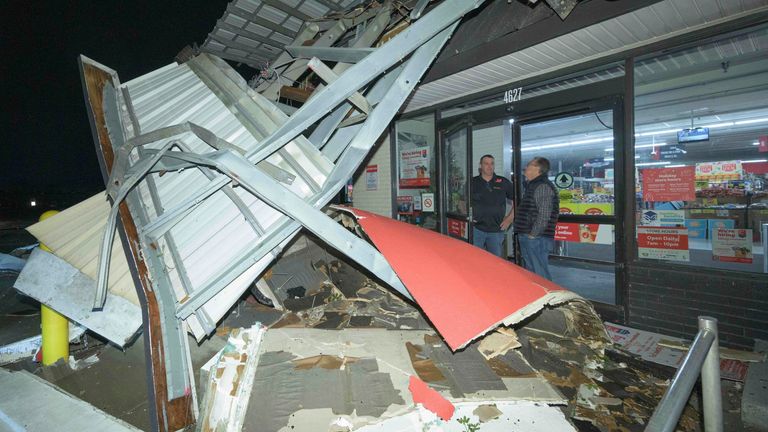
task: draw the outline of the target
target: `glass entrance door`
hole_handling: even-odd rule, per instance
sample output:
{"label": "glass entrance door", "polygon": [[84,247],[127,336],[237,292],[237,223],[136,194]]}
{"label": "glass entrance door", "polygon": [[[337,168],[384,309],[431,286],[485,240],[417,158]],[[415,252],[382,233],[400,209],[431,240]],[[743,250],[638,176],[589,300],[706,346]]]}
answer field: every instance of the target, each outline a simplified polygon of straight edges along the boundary
{"label": "glass entrance door", "polygon": [[550,163],[549,179],[554,183],[559,193],[560,209],[554,252],[550,258],[550,270],[554,282],[589,299],[603,303],[616,304],[617,268],[617,238],[616,234],[617,219],[622,216],[616,201],[622,189],[616,185],[617,171],[621,169],[620,154],[614,143],[620,135],[612,125],[622,123],[615,115],[616,109],[612,106],[599,110],[592,110],[578,114],[519,122],[515,124],[516,140],[519,144],[519,165],[516,170],[519,184],[525,185],[523,173],[526,164],[535,157],[547,158]]}
{"label": "glass entrance door", "polygon": [[471,211],[469,198],[471,177],[468,164],[471,159],[469,126],[465,124],[461,124],[441,132],[442,148],[444,190],[445,218],[443,225],[445,234],[455,238],[471,242]]}

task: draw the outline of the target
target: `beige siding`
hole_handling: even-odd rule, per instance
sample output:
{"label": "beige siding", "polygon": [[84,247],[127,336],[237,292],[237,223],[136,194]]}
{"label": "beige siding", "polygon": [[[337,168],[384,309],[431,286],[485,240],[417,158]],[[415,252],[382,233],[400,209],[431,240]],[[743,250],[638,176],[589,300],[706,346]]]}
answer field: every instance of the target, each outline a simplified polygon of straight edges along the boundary
{"label": "beige siding", "polygon": [[[391,218],[392,212],[391,181],[390,144],[389,134],[386,134],[376,145],[370,158],[364,164],[359,171],[354,179],[353,205],[357,208]],[[378,186],[376,190],[366,190],[366,183],[365,166],[378,165]]]}

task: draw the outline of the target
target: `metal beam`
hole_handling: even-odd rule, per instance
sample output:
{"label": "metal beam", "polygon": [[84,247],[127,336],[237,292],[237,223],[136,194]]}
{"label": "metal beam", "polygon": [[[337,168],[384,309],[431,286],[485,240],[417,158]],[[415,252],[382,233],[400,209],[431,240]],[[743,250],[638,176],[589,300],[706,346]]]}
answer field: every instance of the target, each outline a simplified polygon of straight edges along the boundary
{"label": "metal beam", "polygon": [[284,48],[294,57],[307,59],[316,57],[324,61],[352,63],[357,63],[375,50],[374,48],[345,48],[325,47],[286,45]]}
{"label": "metal beam", "polygon": [[346,72],[343,79],[331,84],[319,91],[277,130],[247,155],[250,160],[257,162],[267,157],[328,113],[354,93],[369,83],[380,74],[393,66],[406,56],[427,42],[438,33],[458,20],[466,13],[478,6],[483,0],[446,0],[429,13],[357,64],[350,67]]}
{"label": "metal beam", "polygon": [[[335,82],[340,77],[335,73],[321,61],[317,58],[313,58],[309,61],[308,65],[320,78],[328,84]],[[358,92],[354,92],[347,100],[366,115],[371,111],[371,106],[364,96]]]}

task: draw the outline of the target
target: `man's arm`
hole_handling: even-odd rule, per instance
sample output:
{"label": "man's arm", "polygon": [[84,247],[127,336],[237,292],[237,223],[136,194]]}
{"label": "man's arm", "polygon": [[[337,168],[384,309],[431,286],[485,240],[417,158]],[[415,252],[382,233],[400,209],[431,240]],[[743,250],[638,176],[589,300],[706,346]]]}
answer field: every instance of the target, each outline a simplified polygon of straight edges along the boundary
{"label": "man's arm", "polygon": [[514,222],[514,200],[513,202],[514,194],[513,187],[511,182],[507,181],[505,183],[505,192],[507,200],[507,203],[511,205],[510,210],[506,216],[503,219],[500,225],[502,230],[503,231],[507,230],[510,225]]}
{"label": "man's arm", "polygon": [[544,185],[540,185],[534,193],[534,199],[537,210],[537,214],[530,233],[530,236],[537,237],[541,235],[546,229],[552,209],[552,201],[553,191]]}

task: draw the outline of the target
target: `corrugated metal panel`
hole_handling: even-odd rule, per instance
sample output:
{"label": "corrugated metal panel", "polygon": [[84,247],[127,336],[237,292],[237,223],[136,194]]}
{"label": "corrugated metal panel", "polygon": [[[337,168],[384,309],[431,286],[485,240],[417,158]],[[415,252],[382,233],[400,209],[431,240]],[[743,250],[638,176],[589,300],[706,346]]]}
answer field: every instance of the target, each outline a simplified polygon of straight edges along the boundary
{"label": "corrugated metal panel", "polygon": [[343,10],[362,1],[360,0],[343,1],[337,0],[233,0],[228,6],[224,14],[202,45],[202,50],[233,61],[241,62],[258,69],[277,58],[285,45],[291,43],[306,20],[319,18],[331,12]]}
{"label": "corrugated metal panel", "polygon": [[[268,120],[270,116],[266,112],[260,113],[263,120],[258,126],[261,130],[249,131],[235,115],[200,79],[185,63],[162,71],[147,78],[142,77],[123,85],[132,99],[135,117],[143,133],[186,122],[202,125],[217,136],[246,151],[254,149],[259,141],[274,131],[278,125]],[[177,268],[166,268],[179,299],[188,294],[182,291],[184,278],[190,282],[192,292],[217,278],[222,268],[244,255],[260,237],[251,227],[235,204],[221,189],[201,204],[171,229],[170,234],[181,258],[186,275],[181,274]],[[288,188],[300,197],[306,197],[313,193],[312,188],[296,169],[297,165],[307,171],[314,180],[322,185],[333,166],[320,152],[302,137],[285,146],[285,152],[277,152],[266,160],[297,177]],[[174,208],[211,182],[200,170],[191,169],[172,176],[151,175],[164,209]],[[239,188],[234,191],[256,217],[262,228],[267,231],[286,216]],[[228,310],[230,302],[219,302],[215,298],[203,308],[215,322]],[[188,134],[181,139],[195,154],[210,151],[208,145]],[[149,190],[144,182],[140,187],[142,202],[150,213],[153,206]],[[243,292],[254,279],[245,277],[232,282],[232,291]],[[259,274],[270,260],[262,260],[251,267],[247,274]],[[162,140],[147,147],[161,149],[168,140]],[[159,249],[164,252],[172,246],[160,241]],[[199,338],[204,334],[196,332]]]}
{"label": "corrugated metal panel", "polygon": [[[705,27],[713,26],[740,16],[767,10],[768,6],[765,0],[722,1],[714,0],[666,0],[647,7],[539,44],[418,87],[406,108],[406,112],[424,108],[435,104],[470,95],[508,83],[512,83],[605,57],[616,53]],[[730,48],[721,46],[721,52]]]}

